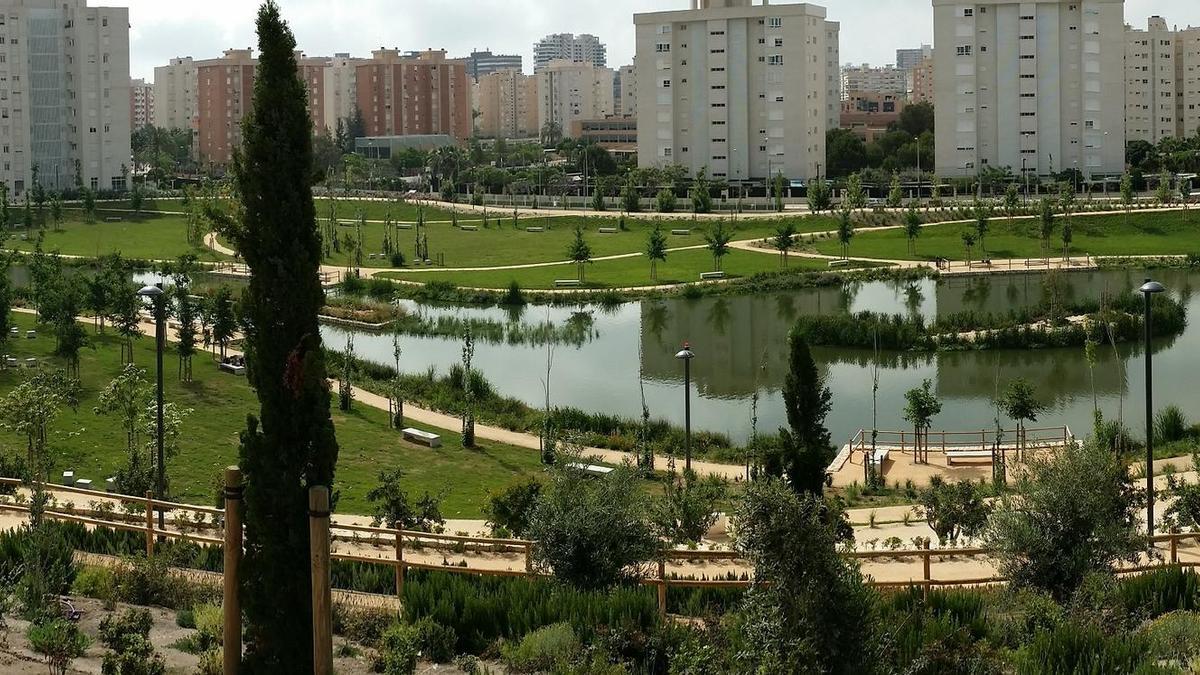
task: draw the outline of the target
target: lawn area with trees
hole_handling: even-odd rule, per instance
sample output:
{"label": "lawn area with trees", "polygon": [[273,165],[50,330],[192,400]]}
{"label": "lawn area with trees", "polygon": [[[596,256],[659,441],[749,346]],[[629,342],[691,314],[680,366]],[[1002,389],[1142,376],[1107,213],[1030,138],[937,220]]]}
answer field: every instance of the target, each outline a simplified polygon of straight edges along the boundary
{"label": "lawn area with trees", "polygon": [[[98,257],[113,253],[119,253],[126,258],[146,260],[172,260],[184,254],[191,254],[204,261],[221,261],[229,258],[197,243],[189,243],[186,216],[143,211],[140,215],[99,210],[91,223],[80,211],[67,209],[60,227],[49,225],[44,229],[22,228],[12,230],[12,236],[5,243],[6,248],[27,252],[33,251],[38,235],[44,233],[43,249],[71,256]],[[107,217],[121,217],[120,221],[108,222]]]}

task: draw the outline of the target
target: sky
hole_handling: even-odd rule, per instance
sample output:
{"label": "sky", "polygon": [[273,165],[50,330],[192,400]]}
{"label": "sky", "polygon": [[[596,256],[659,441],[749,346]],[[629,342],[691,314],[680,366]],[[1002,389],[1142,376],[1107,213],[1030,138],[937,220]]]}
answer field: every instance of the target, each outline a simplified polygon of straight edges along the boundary
{"label": "sky", "polygon": [[[379,47],[419,50],[429,48],[446,49],[452,57],[465,56],[475,49],[490,49],[496,53],[523,55],[527,71],[532,69],[532,43],[546,34],[563,32],[596,34],[607,44],[610,68],[631,63],[634,50],[633,13],[690,8],[690,0],[278,0],[303,52],[312,56],[329,56],[341,51],[364,57]],[[152,80],[153,68],[174,57],[215,58],[225,49],[254,46],[253,21],[258,2],[245,0],[90,0],[88,4],[130,7],[132,76]],[[841,53],[843,62],[885,64],[895,61],[895,50],[932,42],[932,9],[930,0],[825,0],[829,19],[842,22]],[[1126,21],[1142,28],[1153,13],[1166,17],[1170,25],[1200,25],[1200,0],[1126,0]]]}

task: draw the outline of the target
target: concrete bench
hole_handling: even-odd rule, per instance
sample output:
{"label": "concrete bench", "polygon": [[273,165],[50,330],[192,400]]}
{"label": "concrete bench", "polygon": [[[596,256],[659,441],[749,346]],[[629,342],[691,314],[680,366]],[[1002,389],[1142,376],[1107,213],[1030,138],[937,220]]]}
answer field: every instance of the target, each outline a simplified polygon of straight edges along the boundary
{"label": "concrete bench", "polygon": [[724,279],[726,275],[723,271],[716,271],[712,272],[705,272],[700,274],[700,278],[702,281],[707,280],[715,280]]}
{"label": "concrete bench", "polygon": [[555,287],[561,288],[566,287],[580,287],[583,283],[576,279],[564,279],[562,280],[556,280],[554,283]]}
{"label": "concrete bench", "polygon": [[877,467],[882,467],[884,463],[888,458],[890,454],[890,448],[877,448],[869,458],[868,461],[873,465]]}
{"label": "concrete bench", "polygon": [[90,479],[80,479],[75,482],[75,487],[82,489],[89,490],[93,489],[93,481]]}
{"label": "concrete bench", "polygon": [[402,430],[402,434],[404,439],[411,442],[426,445],[431,448],[437,448],[441,447],[442,443],[440,436],[436,434],[413,428],[407,428]]}
{"label": "concrete bench", "polygon": [[354,227],[359,224],[355,221],[351,221],[339,220],[337,224],[340,227]]}
{"label": "concrete bench", "polygon": [[32,358],[26,358],[25,362],[26,368],[33,369],[38,367],[38,359],[30,357]]}
{"label": "concrete bench", "polygon": [[952,466],[958,461],[961,462],[965,460],[986,460],[991,461],[993,457],[992,451],[988,450],[974,450],[970,451],[946,451],[947,465]]}
{"label": "concrete bench", "polygon": [[368,256],[369,261],[370,260],[376,260],[380,258],[380,254],[372,253],[371,252]]}
{"label": "concrete bench", "polygon": [[119,222],[123,220],[124,219],[120,216],[110,216],[105,218],[106,223],[107,222]]}
{"label": "concrete bench", "polygon": [[229,373],[236,376],[241,376],[245,375],[246,367],[229,363],[219,363],[219,369],[220,371]]}
{"label": "concrete bench", "polygon": [[596,477],[603,477],[611,474],[614,470],[613,468],[609,467],[594,465],[589,465],[581,463],[573,463],[568,464],[568,468],[574,469]]}
{"label": "concrete bench", "polygon": [[36,330],[27,330],[26,335],[27,339],[34,339],[38,336]]}
{"label": "concrete bench", "polygon": [[4,362],[5,367],[15,369],[19,369],[20,364],[17,358],[11,357],[5,357]]}
{"label": "concrete bench", "polygon": [[692,233],[690,229],[671,229],[671,234],[675,236],[688,236]]}
{"label": "concrete bench", "polygon": [[409,230],[413,229],[413,224],[409,223],[399,223],[395,226],[399,229],[404,230]]}
{"label": "concrete bench", "polygon": [[846,260],[831,260],[828,264],[828,268],[848,267],[851,261]]}
{"label": "concrete bench", "polygon": [[75,485],[75,475],[73,471],[63,471],[62,474],[62,478],[61,482],[63,486],[72,487]]}
{"label": "concrete bench", "polygon": [[599,234],[614,234],[618,233],[618,228],[599,228]]}
{"label": "concrete bench", "polygon": [[13,325],[10,329],[10,334],[15,335],[19,335],[20,331],[19,327]]}
{"label": "concrete bench", "polygon": [[469,225],[462,225],[459,230],[473,232],[479,230],[479,226]]}
{"label": "concrete bench", "polygon": [[545,231],[545,227],[527,227],[526,230],[527,233],[541,233]]}
{"label": "concrete bench", "polygon": [[105,479],[105,486],[106,492],[111,493],[116,493],[117,491],[116,477],[110,477]]}

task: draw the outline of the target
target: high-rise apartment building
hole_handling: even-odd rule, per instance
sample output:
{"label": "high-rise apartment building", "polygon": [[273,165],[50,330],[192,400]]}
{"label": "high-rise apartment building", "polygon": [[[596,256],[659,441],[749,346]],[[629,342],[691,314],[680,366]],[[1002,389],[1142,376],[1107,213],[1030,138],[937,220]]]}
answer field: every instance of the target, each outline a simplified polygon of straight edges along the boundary
{"label": "high-rise apartment building", "polygon": [[705,170],[715,178],[735,181],[760,180],[779,172],[792,179],[814,178],[825,161],[825,135],[829,120],[829,54],[827,44],[830,28],[824,7],[808,4],[752,4],[751,0],[692,0],[692,9],[635,15],[638,80],[638,156],[641,167],[681,164],[693,173]]}
{"label": "high-rise apartment building", "polygon": [[826,129],[834,129],[840,127],[840,102],[842,98],[842,80],[840,70],[840,22],[826,21],[826,38],[825,42],[826,58],[826,68],[825,79],[827,88],[826,97],[826,110],[827,114]]}
{"label": "high-rise apartment building", "polygon": [[153,86],[142,79],[131,80],[130,87],[130,111],[131,127],[135,130],[153,124],[155,105]]}
{"label": "high-rise apartment building", "polygon": [[23,196],[33,184],[35,166],[39,184],[51,191],[74,189],[77,169],[84,186],[97,190],[125,190],[131,163],[130,137],[129,20],[128,8],[88,7],[85,0],[0,0],[0,180],[8,187],[10,198]]}
{"label": "high-rise apartment building", "polygon": [[1122,0],[976,0],[971,4],[956,0],[933,0],[935,23],[935,49],[936,171],[942,176],[971,176],[988,167],[1030,171],[1043,175],[1076,168],[1086,176],[1120,174],[1124,169],[1125,127],[1125,34]]}
{"label": "high-rise apartment building", "polygon": [[478,113],[476,131],[479,136],[490,138],[519,138],[536,137],[538,133],[538,106],[537,79],[515,70],[504,70],[484,75],[478,82],[475,102]]}
{"label": "high-rise apartment building", "polygon": [[1164,17],[1149,17],[1146,30],[1126,28],[1125,79],[1126,92],[1125,111],[1127,141],[1141,140],[1156,143],[1165,138],[1184,138],[1194,136],[1200,129],[1200,28],[1170,29]]}
{"label": "high-rise apartment building", "polygon": [[933,103],[935,98],[934,58],[923,59],[923,61],[911,70],[908,98],[911,103]]}
{"label": "high-rise apartment building", "polygon": [[595,36],[588,34],[575,35],[568,33],[547,35],[534,45],[534,73],[540,72],[553,61],[567,61],[591,64],[599,68],[607,67],[607,47]]}
{"label": "high-rise apartment building", "polygon": [[154,119],[155,126],[173,130],[184,129],[196,130],[198,114],[198,81],[195,61],[190,57],[172,58],[168,65],[156,67],[154,71],[154,81],[153,85],[155,102]]}
{"label": "high-rise apartment building", "polygon": [[931,45],[923,45],[919,48],[909,49],[897,49],[895,66],[901,70],[910,71],[918,66],[926,59],[932,58],[933,53],[933,49]]}
{"label": "high-rise apartment building", "polygon": [[357,66],[367,63],[368,59],[354,58],[348,53],[337,53],[329,62],[324,75],[324,118],[327,129],[332,133],[336,131],[339,119],[344,122],[353,118],[357,105]]}
{"label": "high-rise apartment building", "polygon": [[908,90],[908,71],[893,66],[873,67],[868,64],[863,64],[859,66],[847,65],[842,70],[842,98],[846,98],[850,92],[858,92],[876,94],[896,94],[905,95]]}
{"label": "high-rise apartment building", "polygon": [[637,72],[636,65],[621,66],[617,74],[618,83],[617,88],[619,95],[615,104],[615,113],[621,116],[636,118],[638,114],[637,83]]}
{"label": "high-rise apartment building", "polygon": [[494,54],[489,50],[473,51],[467,58],[468,74],[474,82],[479,82],[482,77],[492,73],[507,70],[523,71],[523,58],[519,55],[502,55]]}
{"label": "high-rise apartment building", "polygon": [[593,66],[594,64],[561,60],[550,62],[536,75],[538,98],[538,120],[540,129],[552,123],[557,125],[564,135],[572,134],[572,122],[579,120],[594,120],[613,115],[615,110],[613,91],[615,74],[611,69]]}
{"label": "high-rise apartment building", "polygon": [[464,61],[447,59],[445,51],[426,51],[415,57],[402,56],[397,50],[382,49],[374,52],[371,61],[357,66],[356,79],[358,108],[362,111],[368,136],[431,135],[447,135],[458,141],[469,139],[473,131],[471,96],[471,84]]}

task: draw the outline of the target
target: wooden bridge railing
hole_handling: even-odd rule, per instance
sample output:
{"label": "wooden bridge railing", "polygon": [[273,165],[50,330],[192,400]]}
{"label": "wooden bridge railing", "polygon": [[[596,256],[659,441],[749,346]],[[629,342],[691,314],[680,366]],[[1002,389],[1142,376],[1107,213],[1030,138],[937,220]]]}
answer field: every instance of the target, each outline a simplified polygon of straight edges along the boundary
{"label": "wooden bridge railing", "polygon": [[[972,449],[980,450],[989,449],[995,445],[996,429],[982,429],[978,431],[930,431],[925,435],[929,451],[942,452]],[[1062,447],[1075,439],[1069,427],[1065,425],[1060,427],[1030,428],[1024,430],[1025,447]],[[876,430],[875,447],[884,447],[905,452],[913,450],[916,446],[917,436],[915,430],[902,431]],[[862,452],[872,447],[872,430],[861,429],[850,439],[849,446],[853,452]],[[1021,435],[1017,429],[1004,429],[1000,432],[1002,448],[1015,448]]]}

